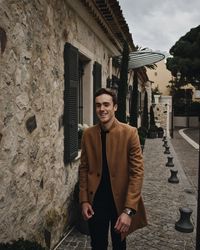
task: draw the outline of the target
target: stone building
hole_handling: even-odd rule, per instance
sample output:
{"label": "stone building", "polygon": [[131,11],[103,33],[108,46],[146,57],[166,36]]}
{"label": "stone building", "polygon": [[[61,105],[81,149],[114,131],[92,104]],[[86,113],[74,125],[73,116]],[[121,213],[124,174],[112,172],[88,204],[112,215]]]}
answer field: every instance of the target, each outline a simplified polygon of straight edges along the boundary
{"label": "stone building", "polygon": [[[77,183],[77,176],[80,153],[78,149],[78,123],[92,125],[95,121],[93,106],[93,94],[96,89],[102,86],[106,86],[106,82],[113,77],[119,77],[117,69],[112,64],[112,57],[122,54],[124,39],[128,42],[130,50],[135,50],[134,44],[126,22],[122,14],[118,1],[88,0],[0,0],[0,45],[1,49],[0,60],[0,242],[6,242],[20,238],[30,239],[52,248],[58,242],[64,231],[70,223],[71,214],[70,205],[75,184]],[[145,71],[141,69],[139,73],[139,83],[144,85],[147,78]]]}
{"label": "stone building", "polygon": [[169,86],[172,79],[171,72],[166,68],[166,64],[165,60],[163,60],[155,64],[157,65],[156,69],[153,70],[147,69],[147,72],[149,79],[152,83],[152,88],[155,92],[155,89],[159,89],[157,90],[161,92],[159,93],[163,95],[163,96],[167,96],[170,95],[170,88],[166,86]]}

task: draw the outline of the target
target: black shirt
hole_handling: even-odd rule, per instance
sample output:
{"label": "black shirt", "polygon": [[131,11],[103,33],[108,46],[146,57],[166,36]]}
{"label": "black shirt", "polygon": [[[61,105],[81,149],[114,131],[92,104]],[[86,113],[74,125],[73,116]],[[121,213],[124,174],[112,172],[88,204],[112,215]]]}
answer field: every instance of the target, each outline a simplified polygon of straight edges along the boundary
{"label": "black shirt", "polygon": [[106,152],[106,135],[110,132],[101,130],[101,134],[102,150],[102,175],[101,180],[96,193],[95,195],[94,202],[97,205],[106,205],[113,204],[113,197],[110,179],[110,175],[107,161]]}

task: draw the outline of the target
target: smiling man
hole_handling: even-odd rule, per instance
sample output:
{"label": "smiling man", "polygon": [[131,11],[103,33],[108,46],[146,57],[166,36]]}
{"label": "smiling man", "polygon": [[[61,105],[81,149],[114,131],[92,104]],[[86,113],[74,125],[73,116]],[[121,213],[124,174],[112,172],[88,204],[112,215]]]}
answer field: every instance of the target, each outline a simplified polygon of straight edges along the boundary
{"label": "smiling man", "polygon": [[100,123],[85,130],[82,140],[82,144],[81,163],[79,169],[79,176],[80,190],[79,197],[82,209],[83,218],[88,221],[91,239],[91,245],[93,250],[106,250],[108,245],[108,232],[110,226],[113,250],[126,250],[126,236],[131,232],[146,225],[147,224],[145,211],[141,193],[144,171],[142,154],[137,129],[118,121],[115,117],[115,113],[117,109],[117,97],[115,92],[109,89],[103,88],[96,92],[95,98],[96,113]]}

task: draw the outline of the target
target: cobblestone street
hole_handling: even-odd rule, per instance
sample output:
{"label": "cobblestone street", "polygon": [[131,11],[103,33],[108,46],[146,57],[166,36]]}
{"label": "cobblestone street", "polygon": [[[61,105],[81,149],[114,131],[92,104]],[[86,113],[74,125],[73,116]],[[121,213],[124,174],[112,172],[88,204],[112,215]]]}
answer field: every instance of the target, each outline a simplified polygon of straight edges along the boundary
{"label": "cobblestone street", "polygon": [[[198,175],[198,159],[199,151],[194,148],[186,141],[182,138],[178,131],[174,131],[174,139],[171,140],[172,143],[175,151],[182,167],[186,175],[188,180],[190,183],[192,187],[192,191],[195,192],[196,196],[197,196]],[[198,133],[197,129],[192,129],[194,130],[185,130],[184,133],[191,137],[194,140],[198,141]]]}
{"label": "cobblestone street", "polygon": [[[146,142],[144,151],[145,169],[145,177],[143,189],[143,195],[146,207],[148,219],[148,226],[133,233],[127,237],[127,250],[187,250],[191,250],[195,249],[195,230],[191,233],[182,233],[175,230],[175,222],[179,220],[180,217],[179,208],[186,207],[193,209],[192,218],[193,225],[196,221],[196,202],[194,186],[188,180],[185,174],[169,139],[168,142],[171,154],[174,158],[174,169],[178,170],[179,184],[172,184],[167,181],[170,176],[170,168],[165,166],[168,154],[164,154],[164,149],[162,139],[156,138],[158,139],[147,139]],[[74,230],[63,242],[56,250],[68,250],[72,249],[83,250],[90,250],[89,237],[82,234]],[[177,146],[174,139],[173,144]]]}

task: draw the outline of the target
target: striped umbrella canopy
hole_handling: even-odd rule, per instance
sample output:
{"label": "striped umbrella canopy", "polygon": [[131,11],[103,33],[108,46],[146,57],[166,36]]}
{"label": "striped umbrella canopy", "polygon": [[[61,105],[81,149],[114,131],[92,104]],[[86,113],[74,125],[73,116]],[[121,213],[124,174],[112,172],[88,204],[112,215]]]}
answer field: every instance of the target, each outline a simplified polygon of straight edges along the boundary
{"label": "striped umbrella canopy", "polygon": [[[144,50],[137,51],[131,52],[129,54],[129,61],[128,68],[130,69],[134,69],[145,66],[154,64],[164,59],[165,57],[165,55],[160,52],[154,51],[148,50],[150,49],[146,49]],[[120,55],[116,57],[115,58],[119,64],[121,64],[122,56],[123,55]]]}

